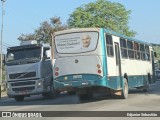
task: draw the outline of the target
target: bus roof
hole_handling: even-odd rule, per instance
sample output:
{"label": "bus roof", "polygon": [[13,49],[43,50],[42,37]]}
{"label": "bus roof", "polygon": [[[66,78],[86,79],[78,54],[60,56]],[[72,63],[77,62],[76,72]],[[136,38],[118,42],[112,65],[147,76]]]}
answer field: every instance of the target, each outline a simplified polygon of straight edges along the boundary
{"label": "bus roof", "polygon": [[136,39],[135,38],[126,36],[122,34],[116,32],[108,29],[104,29],[105,32],[109,34],[114,35],[120,37],[124,39],[130,40],[135,42],[139,42],[140,43],[150,45],[150,43],[140,40]]}
{"label": "bus roof", "polygon": [[97,31],[97,32],[101,30],[102,30],[106,33],[112,35],[120,37],[124,39],[130,40],[135,42],[139,42],[140,43],[150,45],[150,43],[140,40],[136,39],[132,37],[124,36],[126,35],[121,34],[109,29],[103,28],[71,28],[73,29],[69,29],[61,31],[55,32],[55,35],[57,35],[73,32],[88,31]]}
{"label": "bus roof", "polygon": [[87,31],[100,31],[100,28],[72,28],[70,29],[64,30],[56,32],[55,31],[55,35],[63,34],[73,32]]}

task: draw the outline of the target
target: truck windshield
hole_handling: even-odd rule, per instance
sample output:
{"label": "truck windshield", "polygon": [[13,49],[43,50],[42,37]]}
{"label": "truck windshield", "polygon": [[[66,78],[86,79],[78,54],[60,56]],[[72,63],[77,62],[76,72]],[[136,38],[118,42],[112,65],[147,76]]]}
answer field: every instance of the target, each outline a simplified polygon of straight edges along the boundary
{"label": "truck windshield", "polygon": [[28,61],[33,62],[31,61],[35,62],[34,61],[36,62],[38,59],[38,62],[41,58],[41,48],[29,48],[25,49],[19,49],[15,50],[17,49],[13,50],[9,50],[7,53],[7,62],[11,62],[20,61],[18,62],[23,61]]}
{"label": "truck windshield", "polygon": [[98,41],[98,32],[94,31],[88,32],[90,31],[86,31],[82,32],[76,32],[64,34],[57,35],[55,38],[55,42],[56,50],[58,53],[66,54],[70,54],[81,53],[93,51],[96,49]]}

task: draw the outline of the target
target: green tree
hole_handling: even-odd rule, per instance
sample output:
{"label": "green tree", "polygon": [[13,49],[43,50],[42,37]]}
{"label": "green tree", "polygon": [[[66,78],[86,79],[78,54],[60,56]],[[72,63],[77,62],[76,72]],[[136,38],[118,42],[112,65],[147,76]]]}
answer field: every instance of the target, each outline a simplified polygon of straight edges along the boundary
{"label": "green tree", "polygon": [[124,5],[115,2],[111,2],[107,0],[98,0],[95,2],[91,2],[88,4],[83,5],[77,8],[70,16],[68,20],[68,25],[70,28],[74,28],[79,27],[79,28],[92,27],[101,27],[110,29],[119,33],[124,34],[128,36],[135,36],[136,32],[130,29],[128,25],[129,16],[131,12],[130,10],[126,10],[124,6]]}
{"label": "green tree", "polygon": [[159,61],[160,59],[160,44],[152,44],[153,47],[155,52],[156,52],[157,55],[156,60]]}
{"label": "green tree", "polygon": [[47,21],[42,22],[40,25],[40,27],[39,27],[35,30],[33,34],[21,34],[21,36],[19,36],[18,40],[22,41],[29,40],[37,40],[39,42],[50,43],[51,45],[51,41],[52,37],[51,39],[51,34],[57,31],[63,30],[67,29],[67,25],[63,25],[60,19],[60,17],[54,17],[52,18],[51,18],[49,22]]}

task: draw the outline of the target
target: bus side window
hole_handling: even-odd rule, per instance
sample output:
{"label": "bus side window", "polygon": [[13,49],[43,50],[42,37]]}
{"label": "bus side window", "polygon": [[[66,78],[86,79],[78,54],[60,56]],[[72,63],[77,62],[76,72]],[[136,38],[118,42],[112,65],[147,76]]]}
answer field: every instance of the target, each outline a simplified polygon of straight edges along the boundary
{"label": "bus side window", "polygon": [[114,56],[113,47],[113,43],[112,36],[110,35],[106,35],[106,40],[107,48],[107,52],[108,56],[113,57]]}
{"label": "bus side window", "polygon": [[122,58],[128,58],[127,49],[127,47],[126,40],[121,38],[120,40],[121,54]]}
{"label": "bus side window", "polygon": [[128,55],[130,59],[134,59],[134,55],[133,46],[133,42],[128,40],[127,42],[128,50]]}
{"label": "bus side window", "polygon": [[146,45],[145,48],[145,58],[148,62],[150,59],[150,55],[149,46]]}
{"label": "bus side window", "polygon": [[141,60],[145,60],[145,49],[143,44],[140,44],[140,48],[141,56]]}
{"label": "bus side window", "polygon": [[135,59],[139,60],[140,58],[140,57],[139,44],[135,42],[134,43],[134,49],[135,55]]}

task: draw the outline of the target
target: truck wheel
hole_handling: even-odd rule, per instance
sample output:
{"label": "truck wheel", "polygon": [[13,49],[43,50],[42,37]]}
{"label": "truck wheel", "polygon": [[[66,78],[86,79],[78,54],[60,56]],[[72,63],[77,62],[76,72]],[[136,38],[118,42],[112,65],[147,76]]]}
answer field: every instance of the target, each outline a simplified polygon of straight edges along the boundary
{"label": "truck wheel", "polygon": [[42,94],[42,95],[44,98],[48,98],[51,99],[56,97],[58,93],[58,91],[54,89],[53,84],[51,84],[50,87],[50,91]]}
{"label": "truck wheel", "polygon": [[128,83],[126,78],[124,78],[122,91],[121,98],[123,99],[127,99],[128,97],[128,90],[129,92],[128,87]]}
{"label": "truck wheel", "polygon": [[23,101],[24,100],[24,96],[22,95],[18,96],[15,96],[15,98],[14,96],[15,100],[19,102],[19,101]]}

